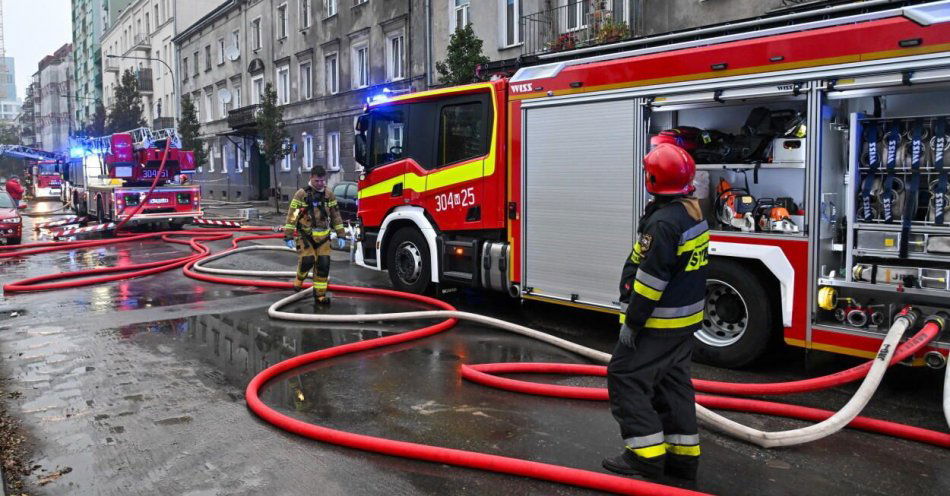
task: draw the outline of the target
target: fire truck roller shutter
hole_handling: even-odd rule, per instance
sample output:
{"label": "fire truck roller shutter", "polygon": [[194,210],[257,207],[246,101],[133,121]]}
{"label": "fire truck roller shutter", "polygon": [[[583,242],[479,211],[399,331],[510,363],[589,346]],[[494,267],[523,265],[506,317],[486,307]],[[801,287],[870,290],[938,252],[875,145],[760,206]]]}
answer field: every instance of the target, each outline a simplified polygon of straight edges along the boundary
{"label": "fire truck roller shutter", "polygon": [[633,244],[634,226],[638,213],[633,211],[635,184],[635,171],[642,167],[640,158],[634,156],[635,103],[631,100],[578,103],[528,108],[525,112],[524,208],[523,213],[524,286],[530,288],[535,295],[606,307],[618,308],[620,269]]}

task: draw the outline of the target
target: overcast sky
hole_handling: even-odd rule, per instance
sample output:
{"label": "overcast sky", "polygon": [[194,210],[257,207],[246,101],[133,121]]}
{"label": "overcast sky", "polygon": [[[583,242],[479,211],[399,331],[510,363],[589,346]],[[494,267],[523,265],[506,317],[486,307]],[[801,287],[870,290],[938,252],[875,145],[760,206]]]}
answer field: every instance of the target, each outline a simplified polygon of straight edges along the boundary
{"label": "overcast sky", "polygon": [[63,45],[72,41],[71,20],[71,0],[2,0],[3,10],[5,52],[7,56],[15,58],[16,86],[18,97],[23,98],[32,76],[37,70],[39,61]]}

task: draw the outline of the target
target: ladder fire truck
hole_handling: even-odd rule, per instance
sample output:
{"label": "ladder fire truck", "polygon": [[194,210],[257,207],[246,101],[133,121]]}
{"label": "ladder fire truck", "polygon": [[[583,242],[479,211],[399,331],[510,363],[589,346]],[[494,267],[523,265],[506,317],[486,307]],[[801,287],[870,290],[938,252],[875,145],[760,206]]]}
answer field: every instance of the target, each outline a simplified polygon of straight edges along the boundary
{"label": "ladder fire truck", "polygon": [[[942,214],[947,197],[947,170],[943,165],[950,117],[950,1],[933,2],[855,2],[880,8],[816,14],[803,22],[800,16],[755,21],[757,29],[742,31],[741,24],[624,42],[611,52],[567,58],[521,68],[510,78],[372,100],[357,121],[356,159],[364,167],[359,184],[360,238],[355,259],[363,266],[388,272],[395,288],[420,293],[435,285],[470,286],[506,292],[516,297],[617,313],[620,269],[635,240],[639,215],[648,200],[640,160],[654,142],[678,142],[698,159],[697,189],[711,226],[710,272],[703,326],[695,335],[697,358],[733,368],[750,363],[779,338],[789,345],[866,357],[873,356],[897,311],[907,303],[929,310],[950,310],[950,222]],[[945,366],[950,340],[945,336],[913,359],[917,365]]]}
{"label": "ladder fire truck", "polygon": [[62,180],[60,169],[66,161],[65,157],[59,154],[20,145],[11,145],[0,145],[0,155],[26,159],[30,161],[29,167],[33,180],[32,191],[30,191],[34,198],[40,199],[47,198],[59,198],[61,194]]}
{"label": "ladder fire truck", "polygon": [[135,130],[92,139],[77,139],[67,171],[64,196],[68,199],[77,214],[91,216],[101,224],[121,220],[139,206],[159,172],[167,142],[171,142],[167,160],[159,178],[157,186],[147,200],[148,204],[132,219],[132,223],[153,223],[166,222],[178,227],[202,215],[200,204],[200,187],[193,185],[175,183],[181,174],[192,174],[195,169],[193,151],[181,150],[181,143],[175,129],[159,129],[139,128]]}

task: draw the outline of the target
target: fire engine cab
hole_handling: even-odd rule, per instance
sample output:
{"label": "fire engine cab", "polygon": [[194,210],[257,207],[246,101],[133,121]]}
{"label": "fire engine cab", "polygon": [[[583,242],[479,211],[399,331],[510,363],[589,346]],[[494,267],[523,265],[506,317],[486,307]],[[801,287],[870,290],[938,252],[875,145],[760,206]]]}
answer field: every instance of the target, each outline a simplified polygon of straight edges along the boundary
{"label": "fire engine cab", "polygon": [[51,198],[60,199],[62,191],[62,177],[59,171],[62,165],[62,161],[57,161],[48,160],[44,161],[38,161],[30,166],[31,173],[33,178],[33,197],[37,199],[47,199]]}
{"label": "fire engine cab", "polygon": [[[149,202],[130,222],[139,223],[167,222],[174,225],[182,225],[201,215],[199,186],[189,184],[183,185],[177,181],[181,174],[192,174],[195,168],[193,151],[182,150],[180,140],[175,129],[152,130],[148,128],[139,129],[98,138],[77,140],[67,172],[65,197],[69,200],[77,214],[90,216],[102,223],[121,220],[137,208],[143,200]],[[159,173],[157,186],[146,200],[146,194]],[[164,169],[160,167],[169,141],[168,154]]]}
{"label": "fire engine cab", "polygon": [[[776,337],[790,345],[867,357],[874,355],[900,307],[910,303],[927,311],[950,310],[950,218],[943,213],[949,197],[944,156],[950,131],[950,1],[876,10],[794,24],[779,21],[755,31],[634,40],[612,53],[563,59],[519,69],[513,77],[371,101],[357,123],[357,161],[364,167],[358,193],[361,238],[355,257],[365,267],[388,271],[394,288],[420,293],[435,285],[470,286],[506,292],[512,296],[616,313],[621,267],[636,238],[639,217],[649,199],[644,189],[641,159],[654,143],[675,142],[689,151],[698,161],[697,192],[711,226],[710,269],[704,325],[696,334],[696,356],[709,363],[739,368],[759,357]],[[945,336],[913,360],[943,366],[950,343]]]}

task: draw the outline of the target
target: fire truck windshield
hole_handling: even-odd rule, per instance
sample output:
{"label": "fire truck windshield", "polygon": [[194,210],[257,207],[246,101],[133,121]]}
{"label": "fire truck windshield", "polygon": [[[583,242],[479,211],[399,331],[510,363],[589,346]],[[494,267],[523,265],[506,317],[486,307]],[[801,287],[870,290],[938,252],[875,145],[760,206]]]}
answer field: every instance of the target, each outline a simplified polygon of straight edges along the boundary
{"label": "fire truck windshield", "polygon": [[371,161],[371,166],[378,166],[393,162],[404,158],[405,154],[404,142],[405,108],[401,106],[396,106],[375,110],[372,115],[372,131],[371,136],[372,144],[370,148],[372,152]]}

